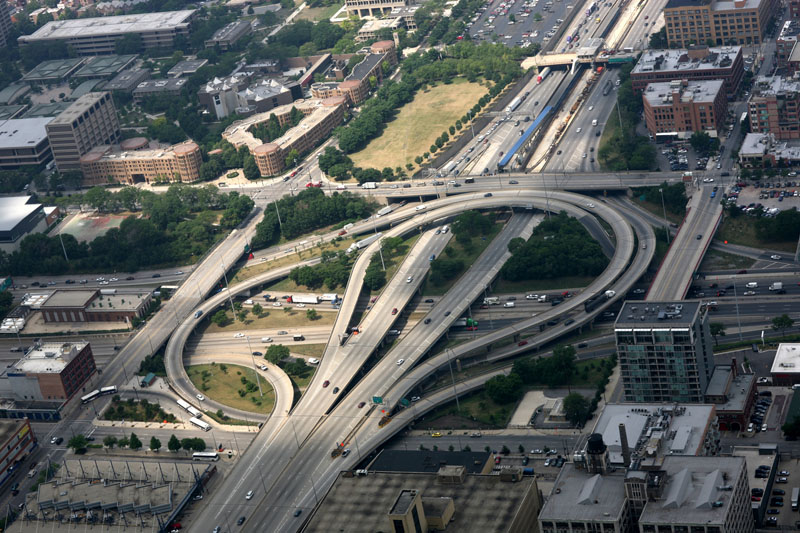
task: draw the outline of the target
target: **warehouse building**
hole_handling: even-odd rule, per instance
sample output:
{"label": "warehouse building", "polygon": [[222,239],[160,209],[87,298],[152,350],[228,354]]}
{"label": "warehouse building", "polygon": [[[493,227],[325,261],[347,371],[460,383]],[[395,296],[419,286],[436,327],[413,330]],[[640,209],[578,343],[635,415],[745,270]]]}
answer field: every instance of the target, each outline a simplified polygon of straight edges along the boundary
{"label": "warehouse building", "polygon": [[83,386],[95,372],[96,368],[90,344],[84,341],[71,343],[37,341],[27,353],[7,370],[6,374],[14,398],[19,401],[66,401],[81,391]]}
{"label": "warehouse building", "polygon": [[168,49],[173,47],[174,38],[178,36],[188,37],[195,10],[174,11],[93,18],[84,18],[52,21],[47,23],[32,34],[18,37],[20,45],[32,43],[49,43],[55,46],[71,46],[79,56],[114,54],[116,43],[123,36],[134,34],[140,36],[144,47],[148,49]]}

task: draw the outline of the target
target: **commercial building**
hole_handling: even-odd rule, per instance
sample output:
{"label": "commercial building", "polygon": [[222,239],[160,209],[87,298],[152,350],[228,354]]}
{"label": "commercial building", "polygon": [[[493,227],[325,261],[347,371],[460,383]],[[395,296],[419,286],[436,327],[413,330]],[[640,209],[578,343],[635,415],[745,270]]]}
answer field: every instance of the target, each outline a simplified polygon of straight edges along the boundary
{"label": "commercial building", "polygon": [[122,55],[98,56],[88,58],[80,69],[75,73],[75,77],[80,78],[110,78],[131,66],[136,59],[136,54]]}
{"label": "commercial building", "polygon": [[44,231],[47,227],[44,210],[42,204],[32,202],[32,196],[0,196],[0,250],[10,254],[18,249],[21,241],[27,235]]}
{"label": "commercial building", "polygon": [[[347,101],[344,96],[322,99],[298,100],[292,104],[281,106],[265,113],[260,113],[233,123],[222,134],[223,138],[238,148],[246,145],[254,156],[262,177],[278,174],[285,166],[286,155],[295,149],[300,155],[306,153],[327,137],[344,120],[344,111]],[[293,107],[304,113],[305,117],[299,124],[286,132],[283,136],[268,143],[264,143],[252,134],[251,129],[275,116],[282,126],[288,121]]]}
{"label": "commercial building", "polygon": [[7,3],[3,3],[0,12],[0,47],[5,47],[9,38],[12,26],[11,15],[11,6]]}
{"label": "commercial building", "polygon": [[773,385],[780,386],[791,386],[796,384],[800,384],[800,343],[779,343],[770,371]]}
{"label": "commercial building", "polygon": [[277,107],[288,104],[303,97],[302,89],[298,83],[294,81],[281,82],[275,79],[264,79],[252,83],[253,72],[241,71],[225,78],[215,78],[207,83],[198,92],[198,101],[220,119],[234,113],[246,115],[265,112]]}
{"label": "commercial building", "polygon": [[42,166],[46,164],[52,159],[52,155],[46,129],[46,125],[54,119],[50,118],[25,118],[0,121],[0,169],[13,169],[25,166]]}
{"label": "commercial building", "polygon": [[800,163],[800,146],[790,146],[788,141],[778,141],[773,134],[761,133],[747,133],[739,151],[739,162],[742,167],[751,168],[755,167],[785,165],[792,166]]}
{"label": "commercial building", "polygon": [[81,158],[81,167],[84,177],[83,186],[99,185],[114,182],[132,185],[137,183],[192,182],[199,180],[199,170],[202,163],[202,155],[199,146],[193,142],[189,141],[173,146],[168,149],[148,149],[126,150],[124,140],[122,145],[111,146],[107,145],[96,147]]}
{"label": "commercial building", "polygon": [[183,60],[177,63],[177,64],[167,71],[167,76],[171,78],[176,78],[184,76],[188,76],[197,72],[197,71],[208,63],[208,59],[193,59],[189,60]]}
{"label": "commercial building", "polygon": [[30,84],[22,83],[12,83],[0,91],[0,105],[9,105],[14,103],[21,98],[31,90]]}
{"label": "commercial building", "polygon": [[709,329],[707,312],[698,301],[664,302],[643,302],[632,301],[625,302],[615,324],[615,334],[624,391],[625,402],[652,403],[672,402],[691,403],[700,403],[704,401],[704,395],[714,369],[711,335]]}
{"label": "commercial building", "polygon": [[790,75],[797,69],[797,62],[790,66],[790,61],[792,57],[792,53],[797,43],[797,38],[800,33],[800,20],[788,20],[785,21],[777,38],[776,39],[775,58],[776,65],[778,69],[788,69],[785,74]]}
{"label": "commercial building", "polygon": [[745,458],[739,457],[690,457],[670,456],[664,459],[663,474],[657,482],[663,485],[655,498],[648,500],[639,518],[639,529],[641,533],[654,533],[666,531],[737,533],[752,533],[754,528]]}
{"label": "commercial building", "polygon": [[65,401],[81,391],[83,386],[95,372],[96,368],[90,344],[82,341],[73,343],[51,342],[43,342],[37,341],[31,349],[5,372],[15,399],[21,401]]}
{"label": "commercial building", "polygon": [[39,307],[45,322],[50,323],[56,323],[65,322],[69,323],[92,322],[127,321],[144,316],[152,298],[152,291],[139,291],[134,289],[118,291],[114,289],[102,290],[83,289],[77,290],[59,289],[54,291]]}
{"label": "commercial building", "polygon": [[405,27],[404,19],[401,17],[395,17],[391,15],[387,18],[367,20],[358,31],[355,40],[358,42],[364,42],[378,38],[380,32],[384,30],[393,31]]}
{"label": "commercial building", "polygon": [[768,133],[773,135],[775,139],[783,140],[800,138],[800,80],[775,76],[759,76],[753,85],[753,92],[748,103],[748,108],[751,132],[756,133]]}
{"label": "commercial building", "polygon": [[37,445],[37,441],[28,419],[19,420],[0,420],[0,487],[18,470],[24,461]]}
{"label": "commercial building", "polygon": [[188,37],[195,10],[174,11],[93,18],[84,18],[52,21],[47,23],[32,34],[20,36],[18,40],[21,45],[33,43],[45,43],[55,46],[70,46],[80,56],[114,54],[116,42],[124,36],[133,34],[141,37],[142,45],[148,49],[172,49],[175,37],[180,36]]}
{"label": "commercial building", "polygon": [[356,475],[349,471],[341,473],[322,500],[304,528],[306,532],[346,531],[350,533],[372,533],[378,531],[456,531],[466,533],[504,532],[533,533],[538,532],[536,516],[542,504],[535,477],[523,476],[521,468],[510,468],[498,475],[467,474],[462,466],[446,466],[433,473],[396,473],[369,471],[361,471]]}
{"label": "commercial building", "polygon": [[133,91],[134,102],[140,104],[145,99],[151,96],[179,96],[187,80],[184,78],[171,78],[165,79],[147,80],[139,83]]}
{"label": "commercial building", "polygon": [[118,74],[103,87],[105,91],[118,91],[124,93],[132,93],[135,88],[141,83],[150,78],[150,72],[145,69],[131,69],[129,70],[124,70]]}
{"label": "commercial building", "polygon": [[667,39],[670,47],[682,47],[710,42],[719,45],[746,45],[761,44],[771,19],[775,16],[779,4],[778,0],[669,0],[664,10],[664,14]]}
{"label": "commercial building", "polygon": [[719,434],[716,410],[715,405],[703,404],[652,404],[608,403],[600,414],[592,432],[601,435],[608,451],[608,464],[617,467],[627,467],[634,463],[644,469],[660,468],[666,456],[673,455],[708,456],[719,453]]}
{"label": "commercial building", "polygon": [[393,9],[406,7],[409,2],[406,0],[348,0],[344,3],[348,18],[354,15],[360,18],[371,17],[379,18],[385,14],[390,13]]}
{"label": "commercial building", "polygon": [[720,430],[737,432],[745,429],[748,423],[747,419],[754,403],[756,376],[752,374],[744,374],[739,371],[735,357],[731,365],[716,365],[710,381],[706,390],[705,401],[716,405],[716,411]]}
{"label": "commercial building", "polygon": [[[215,463],[181,462],[168,461],[154,462],[97,459],[84,460],[70,459],[63,461],[56,477],[38,485],[37,490],[27,495],[22,506],[22,519],[18,519],[4,531],[11,533],[31,533],[44,530],[51,531],[71,530],[122,529],[131,533],[166,531],[166,525],[175,523],[176,519],[192,501],[192,497],[203,490],[216,472]],[[65,513],[63,524],[53,518],[57,513]]]}
{"label": "commercial building", "polygon": [[689,138],[696,130],[705,132],[713,137],[717,136],[719,128],[724,125],[727,103],[722,80],[706,80],[700,81],[674,80],[670,82],[650,83],[643,93],[644,115],[648,130],[657,140],[661,138]]}
{"label": "commercial building", "polygon": [[249,21],[245,20],[237,20],[228,24],[215,32],[211,38],[205,41],[205,48],[219,47],[223,52],[229,50],[234,44],[251,31],[251,25]]}
{"label": "commercial building", "polygon": [[84,58],[73,58],[69,59],[47,60],[39,64],[30,71],[24,75],[22,79],[27,82],[47,84],[54,83],[59,83],[73,75],[81,66],[84,62]]}
{"label": "commercial building", "polygon": [[54,119],[46,125],[50,144],[57,167],[60,172],[80,169],[80,158],[96,146],[117,143],[120,138],[120,127],[111,95],[107,92],[93,92],[82,96]]}
{"label": "commercial building", "polygon": [[695,46],[687,49],[665,50],[645,50],[631,73],[632,89],[638,94],[644,91],[648,84],[676,80],[700,81],[705,80],[723,80],[726,95],[730,100],[736,94],[744,72],[744,64],[741,46],[711,47]]}

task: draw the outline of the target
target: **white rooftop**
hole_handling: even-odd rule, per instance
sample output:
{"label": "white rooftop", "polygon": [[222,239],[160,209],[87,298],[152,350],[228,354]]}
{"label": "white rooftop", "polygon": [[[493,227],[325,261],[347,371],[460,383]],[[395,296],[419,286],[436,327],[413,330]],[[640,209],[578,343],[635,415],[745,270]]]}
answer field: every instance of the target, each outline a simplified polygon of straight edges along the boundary
{"label": "white rooftop", "polygon": [[20,37],[21,41],[50,40],[63,40],[78,37],[86,37],[108,35],[120,35],[128,33],[142,33],[150,31],[168,30],[185,24],[195,10],[183,10],[152,13],[132,14],[117,16],[50,21],[31,35]]}
{"label": "white rooftop", "polygon": [[0,197],[0,231],[7,232],[11,231],[23,220],[33,212],[37,210],[41,205],[37,203],[29,204],[27,202],[30,196],[11,196],[9,197]]}
{"label": "white rooftop", "polygon": [[50,342],[38,343],[22,358],[13,365],[13,371],[27,373],[60,373],[72,360],[88,343],[83,341],[75,343]]}
{"label": "white rooftop", "polygon": [[54,117],[40,117],[38,118],[28,118],[12,119],[0,121],[0,149],[27,148],[33,148],[46,138],[47,134],[45,127]]}
{"label": "white rooftop", "polygon": [[717,69],[730,67],[733,61],[741,52],[741,46],[709,47],[709,56],[696,60],[689,58],[687,49],[675,49],[645,50],[633,70],[631,74],[656,71],[668,72],[673,71],[688,71],[708,69]]}
{"label": "white rooftop", "polygon": [[772,374],[800,373],[800,343],[780,343],[774,358],[771,370]]}
{"label": "white rooftop", "polygon": [[723,79],[711,80],[691,81],[685,86],[681,85],[680,79],[672,82],[660,82],[648,84],[646,89],[643,94],[651,106],[655,107],[667,105],[672,105],[672,95],[674,91],[678,91],[680,95],[679,101],[683,103],[695,102],[700,103],[713,103],[717,97],[723,90]]}

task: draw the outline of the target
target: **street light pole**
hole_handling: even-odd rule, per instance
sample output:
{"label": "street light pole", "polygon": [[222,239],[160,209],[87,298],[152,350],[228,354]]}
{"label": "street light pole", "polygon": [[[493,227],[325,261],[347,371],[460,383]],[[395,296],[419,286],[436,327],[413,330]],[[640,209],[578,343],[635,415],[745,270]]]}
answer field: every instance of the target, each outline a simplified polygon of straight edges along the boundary
{"label": "street light pole", "polygon": [[[661,196],[662,208],[665,221],[669,224],[667,220],[665,208],[665,204],[663,194],[663,189],[659,187],[659,191]],[[669,227],[668,225],[666,229],[666,233],[667,245],[669,246],[670,242],[669,231]]]}
{"label": "street light pole", "polygon": [[253,363],[254,368],[254,372],[256,376],[260,394],[263,399],[263,394],[262,389],[260,383],[260,377],[256,363],[254,357],[250,343],[249,335],[245,337],[247,341],[248,346],[248,350],[250,350],[251,355],[251,359]]}
{"label": "street light pole", "polygon": [[736,277],[734,277],[734,291],[736,311],[737,319],[739,334],[740,341],[744,340],[743,339],[741,325],[739,310],[738,297],[737,289],[736,284]]}

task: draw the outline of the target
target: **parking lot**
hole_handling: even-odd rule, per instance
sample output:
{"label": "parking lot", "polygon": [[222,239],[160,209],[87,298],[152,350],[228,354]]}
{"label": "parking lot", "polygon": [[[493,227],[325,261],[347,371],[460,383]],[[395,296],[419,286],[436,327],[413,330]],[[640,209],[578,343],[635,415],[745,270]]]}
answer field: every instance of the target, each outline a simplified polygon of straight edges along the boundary
{"label": "parking lot", "polygon": [[[768,510],[773,509],[772,513],[765,515],[767,519],[771,517],[777,518],[777,527],[782,527],[797,528],[800,521],[800,515],[791,509],[791,494],[794,487],[800,486],[800,460],[796,459],[779,460],[778,467],[778,471],[775,476],[775,482],[772,486]],[[772,505],[772,498],[783,498],[783,506],[776,505]],[[785,478],[786,482],[777,482],[781,478]],[[786,494],[779,494],[781,490]]]}
{"label": "parking lot", "polygon": [[546,44],[550,39],[545,35],[558,29],[572,9],[581,7],[582,3],[574,0],[495,0],[484,5],[484,10],[475,21],[468,24],[467,29],[473,40],[481,40],[492,41],[493,33],[498,36],[497,42],[501,42],[510,46],[526,46],[532,43]]}
{"label": "parking lot", "polygon": [[765,181],[754,186],[745,187],[740,190],[736,204],[740,206],[756,208],[756,206],[761,205],[762,209],[769,214],[769,209],[779,209],[776,213],[788,209],[796,208],[800,207],[800,180],[796,177],[781,178],[781,182],[775,181]]}

